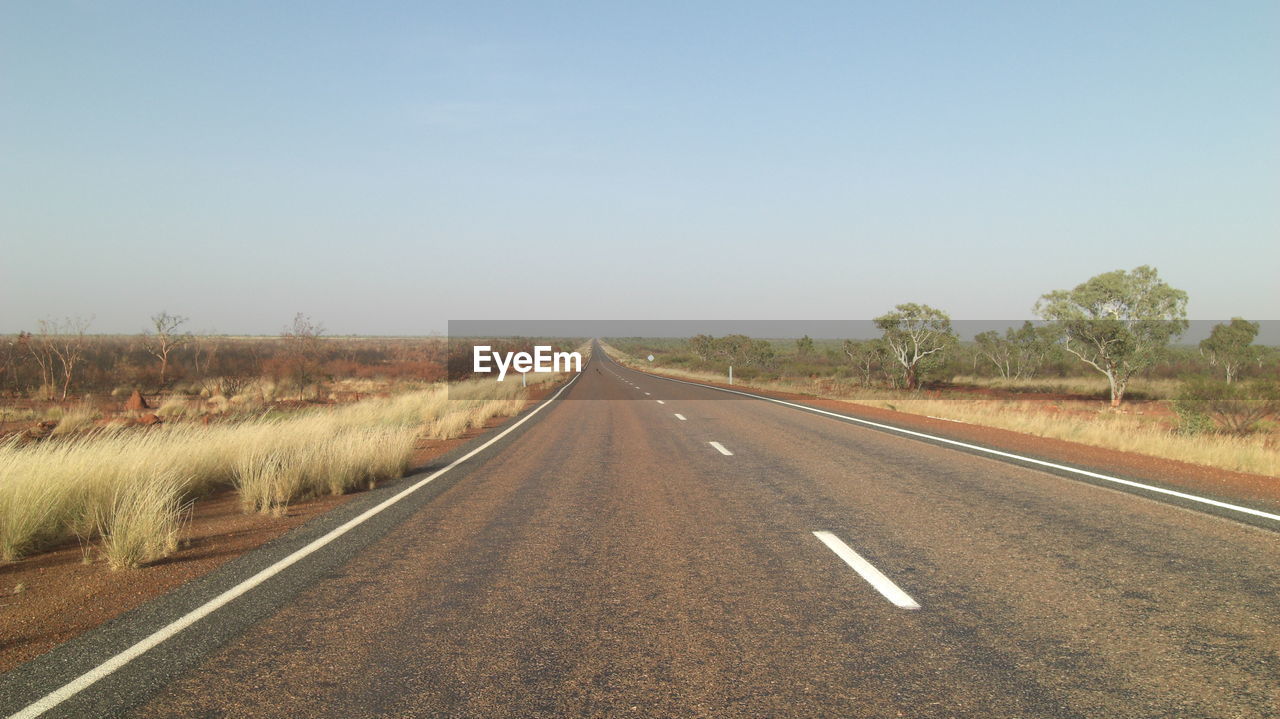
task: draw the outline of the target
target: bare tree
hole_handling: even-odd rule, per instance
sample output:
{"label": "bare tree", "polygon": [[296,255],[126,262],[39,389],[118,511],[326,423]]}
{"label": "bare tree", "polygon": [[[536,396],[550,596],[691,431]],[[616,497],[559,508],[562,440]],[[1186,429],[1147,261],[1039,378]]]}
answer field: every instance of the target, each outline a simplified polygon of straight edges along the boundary
{"label": "bare tree", "polygon": [[166,310],[150,317],[156,333],[144,333],[143,340],[144,348],[161,362],[159,383],[162,387],[165,385],[170,356],[173,351],[191,342],[191,333],[182,333],[177,330],[188,321],[187,317],[169,314]]}
{"label": "bare tree", "polygon": [[27,333],[21,332],[15,337],[11,337],[3,341],[4,359],[4,382],[0,382],[0,390],[3,390],[3,385],[7,384],[12,392],[17,393],[20,389],[20,370],[19,357],[26,354],[29,337]]}
{"label": "bare tree", "polygon": [[218,352],[220,345],[213,332],[209,331],[204,331],[199,334],[192,336],[193,360],[194,369],[197,377],[202,378],[207,374]]}
{"label": "bare tree", "polygon": [[292,325],[285,329],[282,336],[285,342],[287,356],[292,374],[300,388],[310,384],[318,373],[323,351],[323,335],[326,329],[320,324],[315,322],[306,314],[300,312],[295,315]]}
{"label": "bare tree", "polygon": [[61,399],[66,400],[76,367],[83,360],[86,341],[85,334],[93,320],[79,317],[67,317],[62,323],[43,320],[39,321],[41,343],[58,361],[62,382]]}
{"label": "bare tree", "polygon": [[52,399],[54,390],[53,379],[55,357],[52,348],[52,342],[51,333],[57,330],[48,320],[43,320],[38,323],[37,334],[24,333],[25,345],[41,372],[41,382],[38,391],[42,399]]}

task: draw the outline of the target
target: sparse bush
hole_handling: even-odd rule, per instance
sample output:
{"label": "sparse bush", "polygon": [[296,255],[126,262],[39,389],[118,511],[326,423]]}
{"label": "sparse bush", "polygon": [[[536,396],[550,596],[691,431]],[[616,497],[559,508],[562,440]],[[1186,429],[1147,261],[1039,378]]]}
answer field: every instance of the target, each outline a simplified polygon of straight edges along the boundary
{"label": "sparse bush", "polygon": [[168,398],[157,410],[156,414],[162,418],[167,420],[184,418],[194,414],[194,409],[189,401],[182,397],[176,396]]}
{"label": "sparse bush", "polygon": [[63,436],[80,432],[92,427],[95,421],[101,414],[89,404],[82,404],[62,413],[57,425],[52,432],[52,436]]}
{"label": "sparse bush", "polygon": [[1224,380],[1196,377],[1185,382],[1184,388],[1174,406],[1180,417],[1184,414],[1199,414],[1213,419],[1224,432],[1239,435],[1245,435],[1254,432],[1263,420],[1280,415],[1280,387],[1273,381],[1257,380],[1246,382],[1229,382]]}
{"label": "sparse bush", "polygon": [[299,459],[297,451],[264,450],[242,454],[235,463],[233,482],[246,512],[256,511],[266,513],[282,514],[290,502],[301,497],[304,485],[303,466]]}
{"label": "sparse bush", "polygon": [[233,485],[241,491],[246,510],[279,513],[299,499],[326,493],[339,494],[402,475],[408,467],[420,429],[447,415],[464,430],[470,426],[481,426],[492,416],[517,413],[525,402],[519,385],[475,382],[453,388],[463,399],[450,400],[445,386],[385,399],[369,400],[338,409],[308,410],[276,420],[262,418],[207,426],[184,423],[162,425],[144,432],[116,430],[21,446],[16,439],[0,444],[0,558],[8,561],[77,537],[101,536],[107,544],[103,549],[114,566],[138,566],[173,550],[182,498],[198,497]]}
{"label": "sparse bush", "polygon": [[186,481],[171,471],[150,476],[147,481],[132,486],[118,485],[113,488],[109,500],[95,507],[95,523],[98,534],[103,537],[102,551],[112,568],[136,568],[167,555],[176,549],[184,512],[182,496]]}
{"label": "sparse bush", "polygon": [[1203,410],[1202,403],[1195,400],[1178,399],[1170,403],[1178,419],[1176,431],[1180,434],[1192,436],[1214,432],[1216,428],[1214,421]]}

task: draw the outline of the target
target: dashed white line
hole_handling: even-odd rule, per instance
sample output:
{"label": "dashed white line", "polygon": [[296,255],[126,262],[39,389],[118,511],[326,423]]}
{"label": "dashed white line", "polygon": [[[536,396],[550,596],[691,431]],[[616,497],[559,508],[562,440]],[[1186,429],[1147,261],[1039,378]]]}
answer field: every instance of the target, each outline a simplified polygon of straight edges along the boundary
{"label": "dashed white line", "polygon": [[709,443],[712,447],[716,449],[722,454],[728,456],[732,456],[734,453],[727,449],[719,442],[711,441]]}
{"label": "dashed white line", "polygon": [[655,401],[659,404],[664,404],[666,403],[662,400],[657,400]]}
{"label": "dashed white line", "polygon": [[687,419],[686,417],[679,413],[675,413],[674,416],[678,419],[684,421],[688,420]]}
{"label": "dashed white line", "polygon": [[650,396],[650,393],[648,392],[643,393],[647,396]]}
{"label": "dashed white line", "polygon": [[843,420],[849,422],[971,450],[994,456],[1007,458],[1035,465],[1130,487],[1263,518],[1269,520],[1280,522],[1280,514],[1265,511],[1164,488],[1026,456],[898,427],[765,396],[652,374],[650,376],[672,382],[700,387],[757,399]]}
{"label": "dashed white line", "polygon": [[817,538],[891,602],[896,606],[906,609],[919,609],[920,605],[893,582],[832,533],[827,531],[814,531],[813,535]]}

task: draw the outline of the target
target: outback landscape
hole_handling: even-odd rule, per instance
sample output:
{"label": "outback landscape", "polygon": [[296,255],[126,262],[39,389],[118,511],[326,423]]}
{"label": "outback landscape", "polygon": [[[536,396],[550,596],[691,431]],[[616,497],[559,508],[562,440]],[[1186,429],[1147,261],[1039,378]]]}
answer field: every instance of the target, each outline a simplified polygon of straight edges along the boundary
{"label": "outback landscape", "polygon": [[[418,469],[542,399],[571,376],[540,373],[503,382],[470,373],[474,338],[333,337],[304,314],[277,337],[201,336],[185,331],[186,318],[160,313],[150,318],[153,330],[134,336],[93,336],[84,321],[40,322],[38,332],[6,337],[0,433],[0,547],[5,598],[0,604],[0,627],[12,636],[0,649],[0,667],[13,667],[328,512],[352,495]],[[747,388],[772,396],[1057,460],[1115,469],[1187,490],[1268,506],[1280,506],[1277,378],[1280,350],[1254,343],[1261,325],[1239,318],[1216,324],[1197,345],[1176,342],[1184,323],[1175,308],[1142,313],[1115,309],[1143,303],[1111,291],[1098,306],[1076,295],[1077,318],[1033,321],[964,338],[946,313],[926,305],[902,304],[874,320],[881,337],[852,339],[699,334],[691,337],[607,337],[601,345],[612,360],[643,372],[728,388]],[[524,352],[536,342],[590,354],[590,341],[512,337],[483,340],[498,349]]]}
{"label": "outback landscape", "polygon": [[0,718],[565,718],[1280,719],[1280,231],[1280,2],[1162,3],[855,2],[739,3],[184,3],[0,2],[0,634]]}
{"label": "outback landscape", "polygon": [[[543,373],[503,383],[467,379],[445,384],[450,352],[444,338],[350,338],[325,336],[323,328],[302,315],[279,337],[209,337],[185,332],[183,318],[162,313],[153,318],[155,333],[129,337],[92,335],[83,321],[41,322],[39,333],[6,337],[0,431],[0,567],[5,599],[0,602],[0,623],[26,639],[0,646],[0,666],[6,666],[199,574],[291,528],[349,494],[423,466],[467,437],[519,412],[563,377]],[[529,343],[499,340],[494,345],[518,350]],[[70,612],[92,600],[95,611]],[[30,637],[15,628],[40,628]]]}
{"label": "outback landscape", "polygon": [[[186,330],[187,318],[162,312],[151,317],[150,330],[134,337],[92,335],[87,320],[40,321],[38,331],[5,338],[0,389],[0,559],[10,562],[75,541],[89,564],[100,558],[113,568],[136,568],[165,557],[180,546],[182,525],[198,499],[233,490],[245,512],[279,516],[302,499],[339,495],[404,475],[423,439],[443,442],[522,410],[529,395],[526,383],[471,379],[469,345],[438,338],[354,338],[326,336],[322,325],[300,313],[279,337],[245,338],[197,335]],[[962,343],[948,313],[926,305],[902,304],[874,320],[883,336],[867,339],[759,338],[744,335],[608,339],[616,358],[636,368],[702,381],[728,381],[731,366],[736,384],[1023,433],[1256,475],[1280,476],[1280,350],[1254,344],[1260,325],[1238,317],[1216,325],[1197,346],[1173,342],[1186,328],[1186,294],[1161,282],[1154,268],[1100,274],[1071,291],[1048,293],[1037,306],[1043,321],[978,333]],[[498,344],[509,349],[528,348],[533,340],[512,338]],[[535,376],[534,387],[564,375]]]}

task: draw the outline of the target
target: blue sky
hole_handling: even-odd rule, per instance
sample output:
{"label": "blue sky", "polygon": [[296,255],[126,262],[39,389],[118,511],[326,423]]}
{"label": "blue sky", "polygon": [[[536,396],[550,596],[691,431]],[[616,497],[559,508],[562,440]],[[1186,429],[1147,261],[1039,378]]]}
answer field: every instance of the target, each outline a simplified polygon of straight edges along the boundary
{"label": "blue sky", "polygon": [[12,2],[0,9],[0,332],[33,327],[42,316],[93,315],[97,332],[136,332],[160,309],[191,317],[190,329],[269,334],[305,311],[335,333],[414,334],[445,330],[447,319],[626,318],[862,319],[909,301],[941,306],[958,319],[1027,318],[1036,297],[1106,271],[1149,263],[1190,296],[1191,317],[1276,319],[1280,248],[1280,4],[1272,2],[875,3],[182,3]]}

